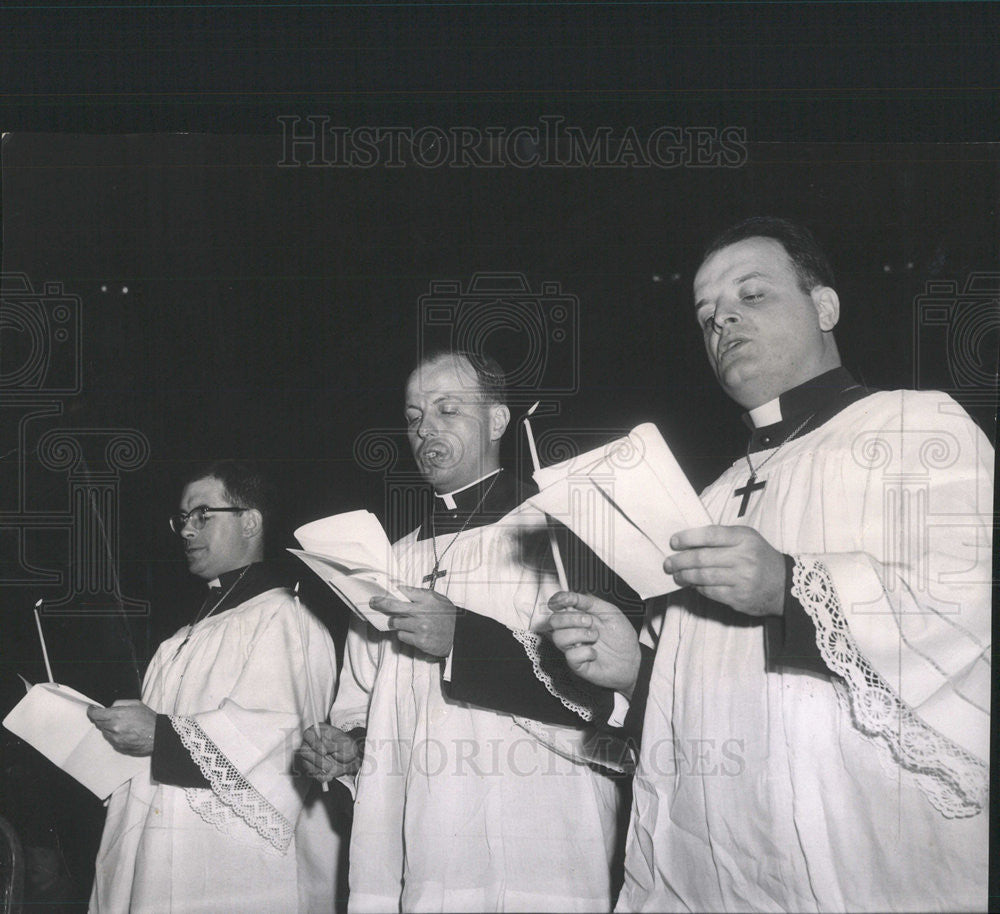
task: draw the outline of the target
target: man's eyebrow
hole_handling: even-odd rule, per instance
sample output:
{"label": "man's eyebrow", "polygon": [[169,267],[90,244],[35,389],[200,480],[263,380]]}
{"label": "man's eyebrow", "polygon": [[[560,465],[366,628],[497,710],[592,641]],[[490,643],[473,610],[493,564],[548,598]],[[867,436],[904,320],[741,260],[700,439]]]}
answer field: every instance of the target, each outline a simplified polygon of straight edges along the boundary
{"label": "man's eyebrow", "polygon": [[[770,279],[769,275],[764,272],[755,270],[735,278],[732,282],[733,285],[739,285],[746,281],[753,279]],[[711,303],[706,297],[695,301],[695,310],[699,309],[703,306]]]}
{"label": "man's eyebrow", "polygon": [[735,284],[739,284],[750,279],[759,278],[769,278],[766,273],[759,271],[753,271],[739,277],[735,280]]}

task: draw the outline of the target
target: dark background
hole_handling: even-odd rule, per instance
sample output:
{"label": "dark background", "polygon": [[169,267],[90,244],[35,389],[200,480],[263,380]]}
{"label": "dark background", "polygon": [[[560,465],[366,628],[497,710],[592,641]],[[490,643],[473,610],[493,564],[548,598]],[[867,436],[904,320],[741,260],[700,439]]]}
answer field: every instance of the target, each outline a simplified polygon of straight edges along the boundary
{"label": "dark background", "polygon": [[[993,438],[995,410],[986,381],[996,364],[998,196],[997,106],[997,16],[990,4],[561,4],[271,5],[7,7],[0,11],[3,267],[80,297],[81,392],[60,398],[63,412],[31,427],[21,448],[11,392],[0,393],[2,515],[22,477],[32,510],[67,511],[67,476],[39,464],[34,443],[47,429],[136,429],[149,444],[143,467],[119,476],[121,593],[153,608],[124,618],[112,601],[81,600],[45,622],[57,678],[105,702],[137,694],[137,674],[161,637],[187,620],[192,588],[166,523],[190,464],[215,457],[252,456],[264,461],[279,489],[284,515],[271,545],[281,547],[300,522],[364,505],[381,514],[386,482],[370,434],[381,431],[403,449],[388,478],[412,473],[400,433],[402,387],[421,346],[420,299],[442,280],[468,284],[476,272],[521,272],[534,293],[550,282],[579,304],[565,344],[544,331],[542,382],[519,392],[522,407],[539,397],[550,411],[534,423],[543,450],[564,433],[585,448],[644,421],[656,421],[697,488],[712,480],[745,446],[742,424],[709,372],[692,315],[690,283],[705,238],[734,219],[762,212],[806,220],[830,252],[843,308],[838,337],[845,364],[870,386],[951,389]],[[516,127],[557,115],[588,132],[604,125],[646,136],[658,126],[744,129],[747,159],[740,167],[466,169],[285,167],[280,116],[327,116],[331,125]],[[4,733],[5,814],[37,845],[61,847],[77,893],[85,893],[102,811],[92,796]],[[3,710],[17,701],[16,671],[35,681],[44,677],[29,607],[67,592],[68,536],[54,529],[26,533],[21,557],[0,524]],[[922,322],[921,299],[933,281],[965,288],[971,276],[992,273],[950,313],[992,312],[971,330]],[[495,330],[489,342],[509,364],[522,365],[533,341],[517,331]],[[61,582],[32,587],[12,585],[22,559],[64,576]],[[25,343],[8,328],[0,338],[0,370],[10,373]],[[510,435],[509,458],[527,471],[523,444]],[[336,607],[320,606],[336,628]]]}

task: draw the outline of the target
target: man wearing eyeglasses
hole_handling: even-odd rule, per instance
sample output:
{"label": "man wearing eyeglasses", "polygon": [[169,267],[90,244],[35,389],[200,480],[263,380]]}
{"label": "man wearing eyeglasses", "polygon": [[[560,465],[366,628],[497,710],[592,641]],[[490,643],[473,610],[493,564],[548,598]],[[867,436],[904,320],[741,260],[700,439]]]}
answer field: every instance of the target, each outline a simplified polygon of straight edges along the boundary
{"label": "man wearing eyeglasses", "polygon": [[119,753],[151,757],[151,778],[135,778],[112,795],[97,861],[91,911],[333,911],[338,840],[322,802],[304,803],[306,788],[289,773],[292,755],[302,729],[327,714],[336,684],[336,653],[327,629],[297,603],[274,569],[263,562],[266,520],[269,510],[264,478],[252,465],[221,460],[193,476],[183,490],[179,512],[170,518],[170,526],[182,539],[189,570],[209,587],[187,624],[160,645],[145,677],[142,700],[119,702],[109,709],[90,708],[89,717]]}

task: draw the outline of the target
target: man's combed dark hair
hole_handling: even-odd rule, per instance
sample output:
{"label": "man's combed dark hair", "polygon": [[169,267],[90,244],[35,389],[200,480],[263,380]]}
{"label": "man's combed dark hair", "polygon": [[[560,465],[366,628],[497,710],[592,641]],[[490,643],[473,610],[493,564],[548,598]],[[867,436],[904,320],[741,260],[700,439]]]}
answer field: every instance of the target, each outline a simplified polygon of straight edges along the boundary
{"label": "man's combed dark hair", "polygon": [[784,248],[795,268],[801,288],[807,293],[817,286],[834,286],[834,275],[829,260],[812,233],[805,226],[787,219],[775,217],[759,216],[744,220],[728,228],[713,238],[704,251],[701,263],[705,262],[710,256],[723,248],[752,237],[765,237],[779,242]]}
{"label": "man's combed dark hair", "polygon": [[269,484],[261,468],[253,461],[227,459],[214,461],[204,465],[188,475],[184,485],[209,477],[216,478],[222,483],[227,500],[235,506],[257,509],[267,523],[272,513],[272,502]]}
{"label": "man's combed dark hair", "polygon": [[507,394],[506,373],[500,364],[492,357],[484,353],[476,353],[465,350],[440,349],[432,351],[423,356],[417,366],[430,365],[449,358],[463,358],[470,364],[476,375],[480,391],[488,404],[507,405]]}

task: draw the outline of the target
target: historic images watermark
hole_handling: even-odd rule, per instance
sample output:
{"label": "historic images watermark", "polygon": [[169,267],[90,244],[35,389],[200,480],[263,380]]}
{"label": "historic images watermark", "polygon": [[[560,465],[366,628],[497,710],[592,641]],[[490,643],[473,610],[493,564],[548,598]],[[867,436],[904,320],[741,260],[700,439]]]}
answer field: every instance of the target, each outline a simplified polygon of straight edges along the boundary
{"label": "historic images watermark", "polygon": [[945,354],[951,384],[943,389],[963,403],[996,404],[1000,391],[997,356],[1000,345],[1000,272],[976,272],[968,275],[962,283],[955,280],[929,280],[922,293],[915,298],[913,314],[914,388],[941,387],[940,379],[930,377],[934,367],[940,365]]}
{"label": "historic images watermark", "polygon": [[[414,364],[443,351],[464,351],[476,359],[484,354],[502,355],[511,418],[506,432],[507,450],[514,455],[514,465],[522,469],[530,466],[524,416],[536,404],[532,420],[540,467],[568,461],[568,515],[555,518],[558,538],[573,589],[598,594],[611,601],[635,600],[631,592],[621,593],[621,581],[612,574],[614,547],[608,490],[614,480],[604,480],[605,491],[597,489],[591,476],[574,472],[573,459],[626,434],[627,430],[566,428],[551,421],[559,415],[560,400],[580,390],[580,300],[556,279],[534,281],[521,272],[479,272],[467,279],[432,280],[426,293],[418,297],[418,334]],[[383,513],[387,527],[395,536],[411,531],[424,519],[426,485],[409,458],[410,442],[402,422],[398,428],[369,429],[357,437],[354,446],[354,459],[361,468],[384,475]],[[553,560],[544,514],[528,512],[509,522],[516,530],[521,562],[539,571],[551,573]],[[438,460],[459,463],[463,458],[464,443],[442,426],[433,431]],[[608,451],[609,469],[640,455],[622,453],[620,444]],[[477,567],[463,568],[464,580],[498,586],[506,582],[477,579]],[[545,613],[545,606],[523,606],[518,608],[525,618],[540,619]],[[566,534],[560,526],[586,531],[583,539]]]}
{"label": "historic images watermark", "polygon": [[[479,740],[470,738],[439,739],[431,737],[415,739],[369,737],[364,740],[360,772],[366,777],[380,772],[389,777],[536,777],[583,777],[589,774],[585,766],[568,764],[560,755],[543,749],[547,738],[544,726],[539,733]],[[732,737],[700,737],[649,740],[641,746],[599,733],[591,740],[580,745],[581,757],[617,769],[631,770],[641,750],[644,774],[660,777],[739,778],[747,768],[747,747],[745,739]],[[287,731],[286,750],[292,757],[299,740],[299,731]],[[294,761],[289,770],[292,775],[301,774]]]}
{"label": "historic images watermark", "polygon": [[[937,414],[926,415],[921,425],[866,429],[852,442],[851,457],[868,476],[871,494],[881,488],[881,506],[866,529],[881,532],[881,545],[890,569],[906,569],[905,579],[894,572],[866,599],[855,599],[847,609],[852,614],[891,612],[904,616],[915,613],[956,617],[970,608],[962,602],[975,598],[989,582],[990,534],[988,519],[993,513],[992,455],[984,437],[968,434],[961,407],[995,406],[999,393],[997,357],[1000,344],[1000,273],[976,272],[962,280],[929,280],[913,302],[914,389],[943,391],[952,398],[940,396]],[[964,499],[959,504],[938,494],[962,486]]]}
{"label": "historic images watermark", "polygon": [[365,125],[347,126],[333,124],[326,115],[278,116],[282,134],[282,152],[278,167],[384,168],[463,169],[603,168],[608,169],[654,168],[740,168],[748,161],[747,130],[741,126],[690,126],[660,125],[647,130],[634,127],[615,128],[607,125],[588,128],[567,123],[562,116],[543,115],[533,124],[508,126],[438,125],[406,126]]}
{"label": "historic images watermark", "polygon": [[[46,614],[147,614],[148,603],[122,596],[119,581],[119,504],[121,473],[140,469],[149,458],[149,440],[137,429],[52,427],[69,400],[83,391],[83,311],[81,297],[66,291],[60,282],[47,282],[37,289],[24,273],[0,273],[0,432],[7,477],[0,498],[0,586],[36,588]],[[40,503],[37,491],[51,492],[51,474],[66,474],[65,495],[58,504]]]}

